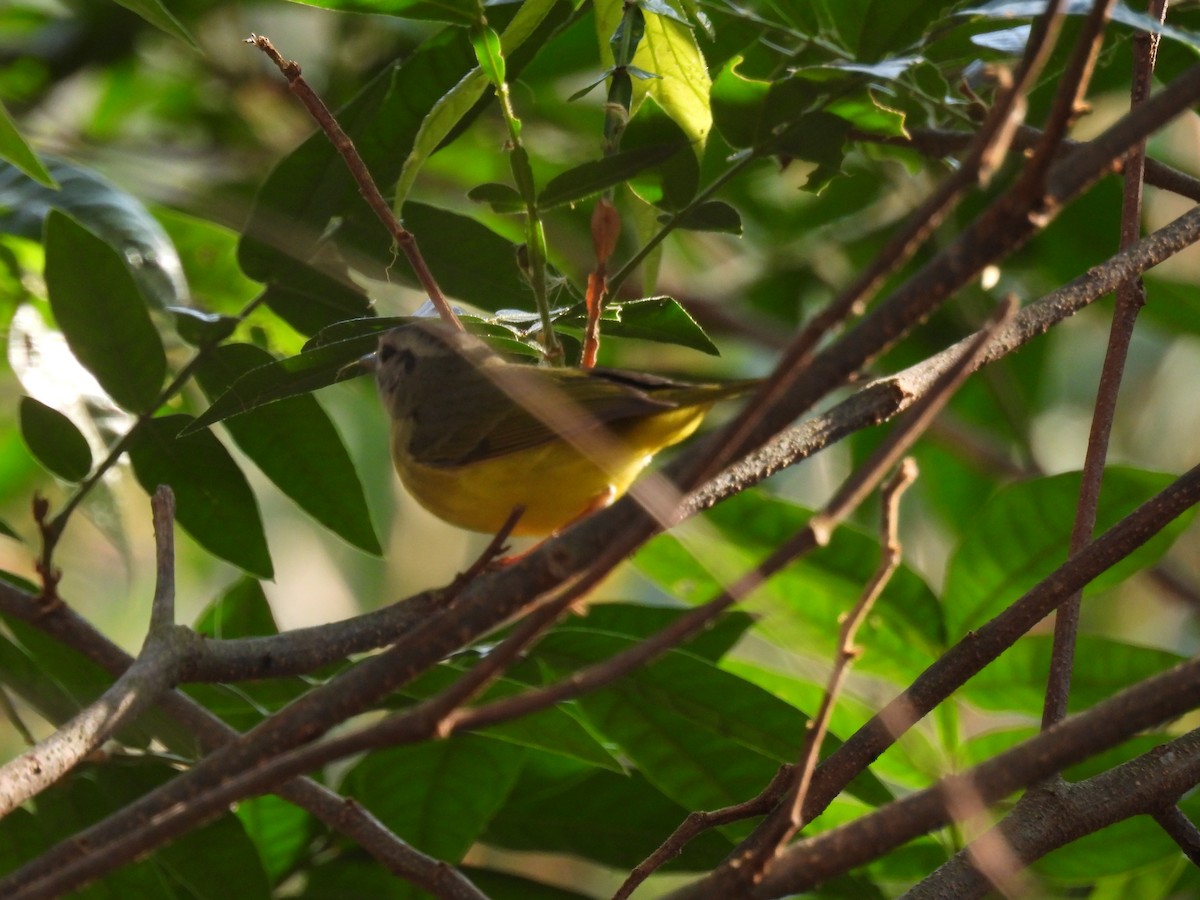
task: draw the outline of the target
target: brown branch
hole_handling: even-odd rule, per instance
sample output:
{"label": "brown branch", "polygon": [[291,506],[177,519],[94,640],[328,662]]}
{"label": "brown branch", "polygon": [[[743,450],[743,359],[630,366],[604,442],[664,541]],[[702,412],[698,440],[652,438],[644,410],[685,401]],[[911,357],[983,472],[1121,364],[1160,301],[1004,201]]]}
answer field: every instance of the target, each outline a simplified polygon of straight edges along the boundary
{"label": "brown branch", "polygon": [[[906,137],[882,135],[875,133],[850,130],[851,138],[858,141],[908,148],[928,157],[940,159],[954,155],[970,145],[975,137],[974,133],[962,131],[930,128],[912,128]],[[1155,159],[1146,158],[1144,183],[1200,203],[1200,180]],[[1038,146],[1044,134],[1042,130],[1029,125],[1022,125],[1017,130],[1012,142],[1015,148],[1025,150]],[[1088,143],[1066,138],[1060,143],[1059,156],[1064,156]],[[1116,171],[1123,171],[1123,165],[1118,165]]]}
{"label": "brown branch", "polygon": [[[752,893],[753,898],[772,898],[803,892],[833,876],[884,855],[913,838],[951,823],[952,797],[963,790],[975,792],[988,805],[1055,772],[1116,746],[1136,733],[1196,707],[1200,689],[1200,661],[1191,661],[1124,691],[964,773],[946,777],[938,785],[895,802],[860,819],[807,840],[791,848]],[[1014,815],[1000,825],[1003,842],[1026,862],[1119,820],[1149,812],[1193,787],[1200,778],[1200,730],[1191,732],[1114,769],[1077,784],[1056,786],[1054,793],[1040,792],[1047,799],[1030,803],[1030,812],[1017,823]],[[991,887],[974,866],[955,866],[959,878],[939,877],[936,891],[927,887],[935,875],[906,895],[913,898],[982,896]],[[670,895],[678,900],[702,895],[685,892]]]}
{"label": "brown branch", "polygon": [[106,740],[152,705],[174,682],[180,656],[173,625],[174,571],[174,499],[169,488],[159,487],[152,499],[158,563],[157,580],[149,631],[140,655],[109,688],[45,739],[0,767],[0,818],[59,780]]}
{"label": "brown branch", "polygon": [[[1075,552],[1089,541],[1094,532],[1106,459],[1120,387],[1137,317],[1145,301],[1144,286],[1138,278],[1130,278],[1117,287],[1117,300],[1101,373],[1085,457],[1069,552]],[[1058,610],[1055,622],[1054,639],[1041,725],[1046,727],[1066,717],[1082,597],[1078,593],[1066,601]],[[1120,247],[1125,250],[1137,242],[1140,233],[1145,147],[1144,140],[1132,146],[1125,163],[1123,200],[1120,227]],[[1152,36],[1139,32],[1144,37],[1136,45],[1135,69],[1131,95],[1131,109],[1144,104],[1148,96],[1157,44]],[[1166,0],[1152,0],[1150,13],[1163,20],[1166,9]]]}
{"label": "brown branch", "polygon": [[301,75],[301,67],[296,61],[285,60],[265,36],[251,35],[244,43],[254,45],[270,58],[287,80],[290,89],[302,103],[325,134],[348,168],[362,197],[406,256],[418,280],[443,320],[462,330],[463,326],[442,293],[433,275],[420,252],[415,235],[408,231],[396,217],[384,198],[350,137],[346,134],[329,109]]}
{"label": "brown branch", "polygon": [[900,563],[901,549],[898,534],[900,497],[918,475],[915,460],[905,458],[891,479],[882,487],[881,522],[881,556],[879,565],[855,606],[844,620],[840,631],[838,653],[816,716],[809,720],[791,787],[785,796],[781,809],[787,809],[787,817],[779,816],[782,825],[770,839],[761,843],[761,849],[743,868],[745,883],[754,882],[803,824],[802,811],[833,711],[851,664],[861,651],[854,644],[858,630]]}
{"label": "brown branch", "polygon": [[1027,199],[1031,211],[1042,212],[1037,207],[1038,202],[1045,194],[1045,179],[1068,129],[1084,109],[1084,99],[1115,0],[1094,0],[1067,66],[1061,78],[1042,138],[1032,155],[1013,190]]}
{"label": "brown branch", "polygon": [[[682,516],[690,515],[759,482],[785,467],[802,460],[855,431],[888,420],[914,404],[972,337],[968,337],[942,352],[896,374],[872,382],[825,413],[782,431],[763,447],[721,473],[685,499]],[[1116,288],[1121,282],[1155,266],[1200,240],[1200,205],[1065,286],[1024,307],[1009,325],[999,331],[978,365],[985,366],[1009,354]]]}
{"label": "brown branch", "polygon": [[[1200,780],[1200,731],[1193,731],[1108,771],[1076,784],[1052,781],[1028,791],[1005,820],[979,838],[1005,842],[1019,861],[1026,865],[1057,849],[1108,826],[1137,815],[1150,815],[1162,823],[1193,854],[1197,849],[1197,831],[1173,804]],[[913,900],[930,900],[941,897],[968,898],[988,895],[991,885],[964,851],[940,867],[905,895]]]}
{"label": "brown branch", "polygon": [[[836,523],[862,502],[887,471],[892,469],[929,425],[977,365],[996,336],[1014,317],[1017,307],[1016,298],[1008,297],[998,307],[987,326],[967,341],[950,366],[938,375],[932,386],[861,467],[862,477],[856,473],[846,481],[827,505],[808,525],[819,536],[823,535],[822,545],[828,541],[828,528],[824,522]],[[811,769],[807,773],[803,755],[786,793],[774,811],[734,853],[697,884],[699,891],[709,888],[728,895],[741,894],[760,878],[763,870],[785,842],[803,824],[802,807],[810,785]]]}
{"label": "brown branch", "polygon": [[[361,846],[393,874],[405,879],[437,896],[459,900],[482,900],[482,895],[455,869],[414,849],[391,832],[361,806],[306,778],[297,778],[276,787],[275,791],[280,797],[307,811],[330,828]],[[46,615],[36,599],[25,595],[11,586],[0,582],[0,604],[5,612],[40,628],[50,635],[88,658],[111,674],[119,677],[135,661],[63,603]],[[210,752],[241,735],[196,702],[175,691],[169,691],[159,698],[160,705],[168,715],[198,737],[203,748]],[[40,859],[28,864],[36,873]]]}
{"label": "brown branch", "polygon": [[1200,866],[1200,830],[1177,805],[1172,804],[1152,813],[1152,817],[1180,848],[1194,866]]}

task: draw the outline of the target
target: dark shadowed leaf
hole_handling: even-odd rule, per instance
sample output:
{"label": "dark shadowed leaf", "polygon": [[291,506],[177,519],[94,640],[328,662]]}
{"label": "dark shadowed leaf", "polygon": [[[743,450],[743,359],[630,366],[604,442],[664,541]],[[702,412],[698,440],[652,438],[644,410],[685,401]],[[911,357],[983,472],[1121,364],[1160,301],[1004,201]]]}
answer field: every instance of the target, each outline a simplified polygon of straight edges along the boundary
{"label": "dark shadowed leaf", "polygon": [[427,20],[461,26],[467,26],[477,21],[480,14],[480,3],[476,0],[438,0],[434,3],[427,0],[297,0],[307,5],[335,11],[387,15],[407,19]]}
{"label": "dark shadowed leaf", "polygon": [[519,192],[510,186],[505,184],[495,182],[478,185],[467,192],[468,198],[476,202],[488,204],[496,213],[516,213],[525,210],[525,203]]}
{"label": "dark shadowed leaf", "polygon": [[375,349],[377,338],[370,334],[330,344],[281,360],[274,360],[244,373],[200,416],[190,424],[185,433],[192,433],[230,417],[242,414],[266,404],[307,393],[332,384],[367,374],[367,370],[357,365],[358,358]]}
{"label": "dark shadowed leaf", "polygon": [[522,767],[526,751],[510,744],[476,735],[459,735],[443,741],[434,741],[370,753],[348,772],[340,788],[365,806],[400,837],[443,861],[458,862],[508,798]]}
{"label": "dark shadowed leaf", "polygon": [[117,403],[132,412],[150,411],[158,397],[167,368],[162,343],[130,273],[111,247],[66,215],[52,210],[47,217],[45,276],[51,309],[73,353]]}
{"label": "dark shadowed leaf", "polygon": [[135,474],[144,489],[151,493],[160,485],[170,485],[176,496],[178,522],[199,543],[215,555],[238,566],[256,577],[270,579],[274,574],[257,502],[242,472],[222,444],[206,429],[179,437],[180,432],[193,420],[184,414],[147,420],[138,430],[128,450]]}
{"label": "dark shadowed leaf", "polygon": [[594,161],[582,164],[559,175],[549,181],[538,198],[539,207],[544,209],[581,200],[621,183],[646,169],[660,164],[682,150],[684,145],[677,143],[644,146],[625,151]]}
{"label": "dark shadowed leaf", "polygon": [[194,346],[201,346],[218,343],[231,335],[238,325],[238,321],[235,317],[212,313],[207,313],[184,307],[171,307],[167,309],[174,317],[176,330],[183,339]]}
{"label": "dark shadowed leaf", "polygon": [[181,41],[192,49],[199,52],[200,48],[185,26],[166,8],[160,0],[115,0],[121,5],[136,13],[144,19],[165,33]]}
{"label": "dark shadowed leaf", "polygon": [[92,456],[86,439],[68,417],[31,397],[22,397],[20,405],[20,420],[22,436],[34,457],[51,472],[68,481],[75,482],[83,480],[92,468]]}
{"label": "dark shadowed leaf", "polygon": [[[721,201],[708,201],[690,209],[678,219],[678,227],[691,230],[729,233],[738,235],[742,233],[741,217],[733,207]],[[664,217],[659,221],[665,221]]]}
{"label": "dark shadowed leaf", "polygon": [[[382,552],[370,519],[363,488],[346,447],[326,412],[313,397],[304,393],[257,408],[253,413],[228,420],[225,425],[240,449],[248,455],[282,492],[293,500],[312,517],[356,547],[377,555]],[[275,362],[268,352],[249,344],[225,344],[208,355],[196,371],[198,381],[210,400],[222,396],[243,374]]]}

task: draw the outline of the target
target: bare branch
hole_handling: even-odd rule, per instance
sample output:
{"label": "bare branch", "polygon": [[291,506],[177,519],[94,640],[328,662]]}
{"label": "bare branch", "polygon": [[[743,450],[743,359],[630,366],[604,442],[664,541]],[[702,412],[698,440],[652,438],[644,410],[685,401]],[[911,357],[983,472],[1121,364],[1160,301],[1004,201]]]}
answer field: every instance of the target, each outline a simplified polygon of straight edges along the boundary
{"label": "bare branch", "polygon": [[[1145,289],[1140,279],[1130,278],[1118,285],[1116,307],[1110,328],[1109,341],[1099,381],[1070,544],[1070,552],[1076,552],[1089,541],[1094,532],[1104,470],[1120,387],[1137,317],[1145,301]],[[1042,723],[1046,727],[1066,717],[1082,596],[1078,593],[1067,600],[1057,612]],[[1125,165],[1125,177],[1120,229],[1120,246],[1124,250],[1135,244],[1139,236],[1142,211],[1142,185],[1146,143],[1142,140],[1130,149]],[[1147,100],[1157,46],[1153,39],[1138,42],[1130,106],[1135,109]],[[1165,14],[1166,0],[1154,0],[1150,9],[1161,21]]]}
{"label": "bare branch", "polygon": [[[1128,762],[1080,783],[1051,782],[1028,791],[1004,821],[983,836],[1004,842],[1025,866],[1051,851],[1115,823],[1139,815],[1148,814],[1168,823],[1195,852],[1195,828],[1184,817],[1161,812],[1164,804],[1172,804],[1200,780],[1200,729],[1178,738]],[[964,852],[957,855],[905,895],[910,900],[931,900],[938,897],[972,898],[986,896],[991,885]],[[1066,733],[1063,727],[1083,720],[1095,723],[1098,739],[1107,742],[1108,722],[1101,721],[1101,708],[1107,709],[1110,718],[1126,715],[1128,690],[1080,716],[1071,717],[1035,739],[985,764],[995,770],[1005,765],[1003,757],[1013,757],[1007,764],[1016,769],[1027,765],[1027,753],[1049,735]],[[1196,665],[1191,663],[1151,680],[1176,701],[1186,699],[1189,689],[1194,699],[1195,685],[1184,686],[1183,669]],[[1131,690],[1143,692],[1152,684],[1148,681]]]}
{"label": "bare branch", "polygon": [[169,488],[160,487],[152,498],[158,561],[158,577],[149,632],[139,657],[100,697],[79,712],[47,738],[0,767],[0,818],[55,783],[123,726],[132,721],[172,687],[182,653],[173,628],[174,568],[174,500]]}
{"label": "bare branch", "polygon": [[[952,821],[948,799],[960,791],[973,791],[989,805],[1017,790],[1122,742],[1139,731],[1194,708],[1200,701],[1200,661],[1191,661],[1129,689],[962,774],[949,776],[936,786],[900,800],[855,821],[806,840],[788,850],[750,896],[769,898],[804,892],[829,877],[851,869]],[[1200,731],[1195,731],[1081,784],[1057,786],[1053,798],[1021,820],[1021,829],[1003,822],[1004,841],[1025,862],[1121,819],[1141,814],[1187,791],[1200,781]],[[949,889],[935,895],[959,898],[982,895],[990,886],[975,869],[960,870],[964,881],[939,881]],[[933,895],[922,887],[909,893],[910,899]],[[672,895],[679,900],[701,895],[684,892]]]}
{"label": "bare branch", "polygon": [[302,77],[300,65],[296,61],[285,60],[265,36],[253,35],[244,42],[254,45],[270,58],[287,80],[290,89],[302,103],[317,123],[346,164],[363,198],[405,254],[419,282],[442,319],[462,330],[463,326],[445,298],[419,250],[415,236],[400,223],[385,200],[353,143],[324,103]]}

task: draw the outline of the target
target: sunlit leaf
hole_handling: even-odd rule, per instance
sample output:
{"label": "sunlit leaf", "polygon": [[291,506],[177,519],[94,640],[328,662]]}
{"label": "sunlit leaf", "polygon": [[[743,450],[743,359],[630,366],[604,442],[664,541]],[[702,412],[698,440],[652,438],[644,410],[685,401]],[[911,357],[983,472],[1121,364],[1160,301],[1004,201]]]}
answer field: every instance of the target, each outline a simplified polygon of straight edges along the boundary
{"label": "sunlit leaf", "polygon": [[[967,524],[963,539],[949,563],[944,591],[948,629],[954,638],[986,622],[1033,587],[1067,559],[1070,535],[1079,493],[1079,473],[1022,481],[1000,489]],[[1127,468],[1109,467],[1105,472],[1097,517],[1097,533],[1106,529],[1173,480],[1171,476]],[[1171,523],[1139,549],[1091,582],[1091,592],[1116,584],[1158,559],[1193,516],[1194,510]]]}
{"label": "sunlit leaf", "polygon": [[22,172],[48,189],[57,189],[57,184],[53,177],[23,138],[3,104],[0,104],[0,159],[6,160],[15,166]]}
{"label": "sunlit leaf", "polygon": [[131,10],[165,33],[181,41],[194,50],[200,52],[200,47],[184,25],[166,8],[160,0],[114,0],[119,4]]}

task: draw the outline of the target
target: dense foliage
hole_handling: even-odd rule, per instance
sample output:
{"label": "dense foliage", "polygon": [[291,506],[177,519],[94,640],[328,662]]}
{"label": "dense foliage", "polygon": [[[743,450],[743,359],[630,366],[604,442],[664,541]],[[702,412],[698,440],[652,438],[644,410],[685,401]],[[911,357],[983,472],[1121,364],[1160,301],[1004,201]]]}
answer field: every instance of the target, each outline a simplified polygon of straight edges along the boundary
{"label": "dense foliage", "polygon": [[[687,839],[636,896],[973,896],[987,889],[1091,897],[1197,895],[1199,739],[1182,716],[1200,706],[1195,615],[1200,606],[1200,536],[1192,525],[1200,428],[1200,307],[1193,244],[1196,152],[1200,12],[1186,4],[1165,19],[1121,4],[927,0],[635,1],[218,0],[14,0],[0,7],[0,318],[7,340],[0,421],[0,692],[9,728],[0,732],[0,895],[47,897],[81,887],[136,897],[607,897],[693,813],[752,803]],[[387,421],[358,361],[387,329],[429,309],[414,251],[471,329],[517,357],[579,366],[598,314],[600,363],[708,379],[771,376],[746,445],[729,436],[675,456],[671,477],[721,451],[723,465],[765,448],[664,534],[630,496],[507,566],[470,566],[487,544],[432,520],[399,490],[387,456]],[[267,35],[326,102],[419,250],[397,246],[331,139],[249,34]],[[887,436],[912,430],[919,477],[900,503],[898,542],[879,528],[881,501],[828,506],[844,479],[885,477],[870,461]],[[966,351],[937,355],[982,328],[992,350],[927,429],[896,417],[915,401],[955,390],[933,378]],[[818,770],[801,789],[806,728],[841,663]],[[901,556],[848,644],[841,628],[892,548]],[[1086,583],[1077,639],[1055,641],[1048,613]],[[1144,208],[1131,197],[1119,169],[1140,140],[1150,141]],[[1161,32],[1150,102],[1129,116],[1129,88],[1148,67],[1146,30]],[[1109,440],[1097,392],[1102,370],[1120,393]],[[181,539],[172,556],[170,503],[146,498],[169,485]],[[1007,294],[1022,310],[999,326],[985,324]],[[1090,473],[1102,487],[1090,521]]]}

